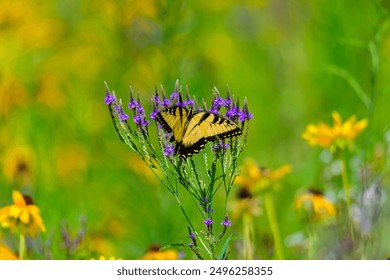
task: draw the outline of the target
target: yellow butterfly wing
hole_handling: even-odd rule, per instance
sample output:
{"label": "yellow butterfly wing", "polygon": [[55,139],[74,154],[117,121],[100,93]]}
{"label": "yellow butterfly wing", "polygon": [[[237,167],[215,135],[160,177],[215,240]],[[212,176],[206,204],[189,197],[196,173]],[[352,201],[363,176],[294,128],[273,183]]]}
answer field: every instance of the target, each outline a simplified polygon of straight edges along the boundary
{"label": "yellow butterfly wing", "polygon": [[184,132],[188,119],[189,113],[187,109],[182,107],[176,106],[178,107],[173,107],[167,108],[159,112],[156,116],[156,120],[161,124],[165,131],[169,133],[173,133],[173,139],[179,144],[182,140]]}

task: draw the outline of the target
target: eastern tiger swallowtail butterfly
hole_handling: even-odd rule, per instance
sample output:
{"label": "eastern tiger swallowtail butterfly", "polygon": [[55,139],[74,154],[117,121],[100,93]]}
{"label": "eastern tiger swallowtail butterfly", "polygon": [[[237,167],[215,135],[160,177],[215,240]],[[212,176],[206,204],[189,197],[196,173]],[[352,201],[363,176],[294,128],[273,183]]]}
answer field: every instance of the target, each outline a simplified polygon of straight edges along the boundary
{"label": "eastern tiger swallowtail butterfly", "polygon": [[173,133],[171,140],[176,142],[175,151],[176,155],[178,153],[181,157],[186,158],[191,156],[195,153],[198,153],[205,145],[209,141],[214,141],[218,139],[222,139],[242,134],[241,129],[232,121],[222,116],[208,112],[202,111],[193,113],[192,109],[189,110],[183,107],[175,106],[162,110],[156,115],[156,119],[162,126],[165,131],[169,133]]}

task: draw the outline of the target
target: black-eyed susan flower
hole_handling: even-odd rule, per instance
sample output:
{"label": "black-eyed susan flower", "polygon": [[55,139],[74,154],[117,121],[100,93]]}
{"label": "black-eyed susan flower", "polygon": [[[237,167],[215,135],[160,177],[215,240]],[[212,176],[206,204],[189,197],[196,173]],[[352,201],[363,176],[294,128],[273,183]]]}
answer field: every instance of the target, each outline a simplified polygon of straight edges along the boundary
{"label": "black-eyed susan flower", "polygon": [[31,197],[27,196],[23,196],[19,191],[13,191],[13,200],[14,204],[0,209],[0,225],[4,228],[9,228],[13,232],[17,230],[20,230],[22,234],[31,237],[35,237],[39,231],[46,232],[46,229],[44,225],[41,217],[39,208],[33,204]]}
{"label": "black-eyed susan flower", "polygon": [[297,210],[301,212],[304,216],[310,220],[317,222],[323,220],[327,218],[334,217],[336,214],[336,208],[334,204],[330,201],[326,199],[322,192],[315,190],[309,190],[309,191],[299,196],[295,201],[294,205]]}
{"label": "black-eyed susan flower", "polygon": [[338,112],[332,112],[333,126],[330,126],[324,123],[320,123],[316,125],[311,124],[307,126],[302,136],[308,143],[311,146],[318,146],[331,149],[333,151],[338,148],[343,149],[347,147],[351,147],[355,138],[364,130],[368,123],[366,119],[359,120],[358,122],[356,116],[352,116],[344,122],[342,120]]}
{"label": "black-eyed susan flower", "polygon": [[179,256],[178,252],[174,250],[170,249],[164,250],[165,251],[160,251],[160,247],[161,248],[159,245],[152,245],[148,250],[144,256],[139,259],[144,260],[177,260]]}
{"label": "black-eyed susan flower", "polygon": [[16,147],[10,147],[6,152],[3,161],[3,167],[4,165],[3,171],[5,176],[8,180],[13,182],[19,185],[26,185],[30,184],[31,178],[32,169],[34,160],[33,154],[30,148],[26,146],[18,146]]}
{"label": "black-eyed susan flower", "polygon": [[243,167],[242,166],[241,174],[235,179],[235,184],[241,187],[245,187],[251,189],[252,192],[256,192],[264,190],[268,188],[271,184],[276,182],[286,175],[291,172],[292,168],[291,165],[286,164],[276,169],[266,168],[262,168],[257,165],[252,159],[247,159]]}
{"label": "black-eyed susan flower", "polygon": [[19,259],[17,255],[12,252],[6,245],[0,242],[0,260],[17,260]]}
{"label": "black-eyed susan flower", "polygon": [[260,204],[260,199],[257,197],[253,197],[252,193],[250,191],[247,187],[242,187],[238,190],[236,198],[230,205],[229,203],[229,207],[233,219],[238,219],[245,215],[248,215],[252,217],[256,217],[260,215],[261,211]]}

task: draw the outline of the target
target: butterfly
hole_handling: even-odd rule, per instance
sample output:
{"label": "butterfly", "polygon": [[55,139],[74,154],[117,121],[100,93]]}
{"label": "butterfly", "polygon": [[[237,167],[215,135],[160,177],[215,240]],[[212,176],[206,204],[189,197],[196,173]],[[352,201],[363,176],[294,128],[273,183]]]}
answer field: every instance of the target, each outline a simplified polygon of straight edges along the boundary
{"label": "butterfly", "polygon": [[218,139],[223,139],[242,134],[242,130],[232,121],[220,115],[205,111],[193,112],[192,109],[188,109],[178,106],[173,106],[162,110],[156,114],[156,119],[167,133],[174,133],[170,140],[171,142],[176,141],[175,154],[179,154],[184,159],[200,152],[208,141],[214,141]]}

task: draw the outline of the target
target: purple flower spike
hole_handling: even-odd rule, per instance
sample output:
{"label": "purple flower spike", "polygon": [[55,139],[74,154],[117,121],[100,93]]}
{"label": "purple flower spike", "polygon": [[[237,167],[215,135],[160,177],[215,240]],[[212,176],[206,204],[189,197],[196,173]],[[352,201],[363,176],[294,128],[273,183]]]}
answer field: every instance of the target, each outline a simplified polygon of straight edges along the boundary
{"label": "purple flower spike", "polygon": [[119,112],[118,115],[118,117],[121,122],[129,120],[128,119],[128,115],[123,112]]}
{"label": "purple flower spike", "polygon": [[160,103],[160,97],[157,93],[153,96],[152,100],[155,104],[156,105]]}
{"label": "purple flower spike", "polygon": [[171,103],[172,102],[168,99],[164,98],[159,104],[164,108],[164,107],[168,107]]}
{"label": "purple flower spike", "polygon": [[178,100],[179,98],[179,93],[176,91],[175,91],[170,95],[170,99],[173,100]]}
{"label": "purple flower spike", "polygon": [[225,101],[222,97],[218,96],[214,99],[213,103],[213,107],[219,107],[219,108],[223,106],[225,106]]}
{"label": "purple flower spike", "polygon": [[195,239],[196,238],[194,233],[191,232],[189,236],[187,236],[191,239]]}
{"label": "purple flower spike", "polygon": [[116,101],[116,100],[115,96],[109,93],[107,93],[105,98],[104,101],[105,104],[109,105],[114,102]]}
{"label": "purple flower spike", "polygon": [[129,103],[128,106],[128,108],[133,109],[135,109],[139,107],[140,105],[136,100],[132,98]]}
{"label": "purple flower spike", "polygon": [[225,115],[228,119],[232,120],[236,117],[238,116],[240,110],[239,110],[238,106],[234,106],[229,110],[227,111]]}
{"label": "purple flower spike", "polygon": [[141,125],[143,120],[144,120],[144,117],[141,115],[137,115],[133,117],[134,122],[138,125]]}
{"label": "purple flower spike", "polygon": [[167,143],[165,148],[164,151],[164,156],[169,156],[174,153],[174,146],[168,143]]}
{"label": "purple flower spike", "polygon": [[186,106],[193,107],[195,105],[195,101],[191,99],[188,98],[186,101],[185,100],[183,105]]}
{"label": "purple flower spike", "polygon": [[208,218],[205,220],[204,219],[204,224],[208,226],[213,224],[214,222],[213,223],[212,219]]}
{"label": "purple flower spike", "polygon": [[229,143],[226,143],[222,141],[218,143],[214,143],[211,147],[212,152],[217,154],[217,153],[221,152],[225,152],[230,146]]}
{"label": "purple flower spike", "polygon": [[220,224],[226,227],[228,227],[232,225],[231,221],[227,218],[229,217],[225,217],[224,221]]}

